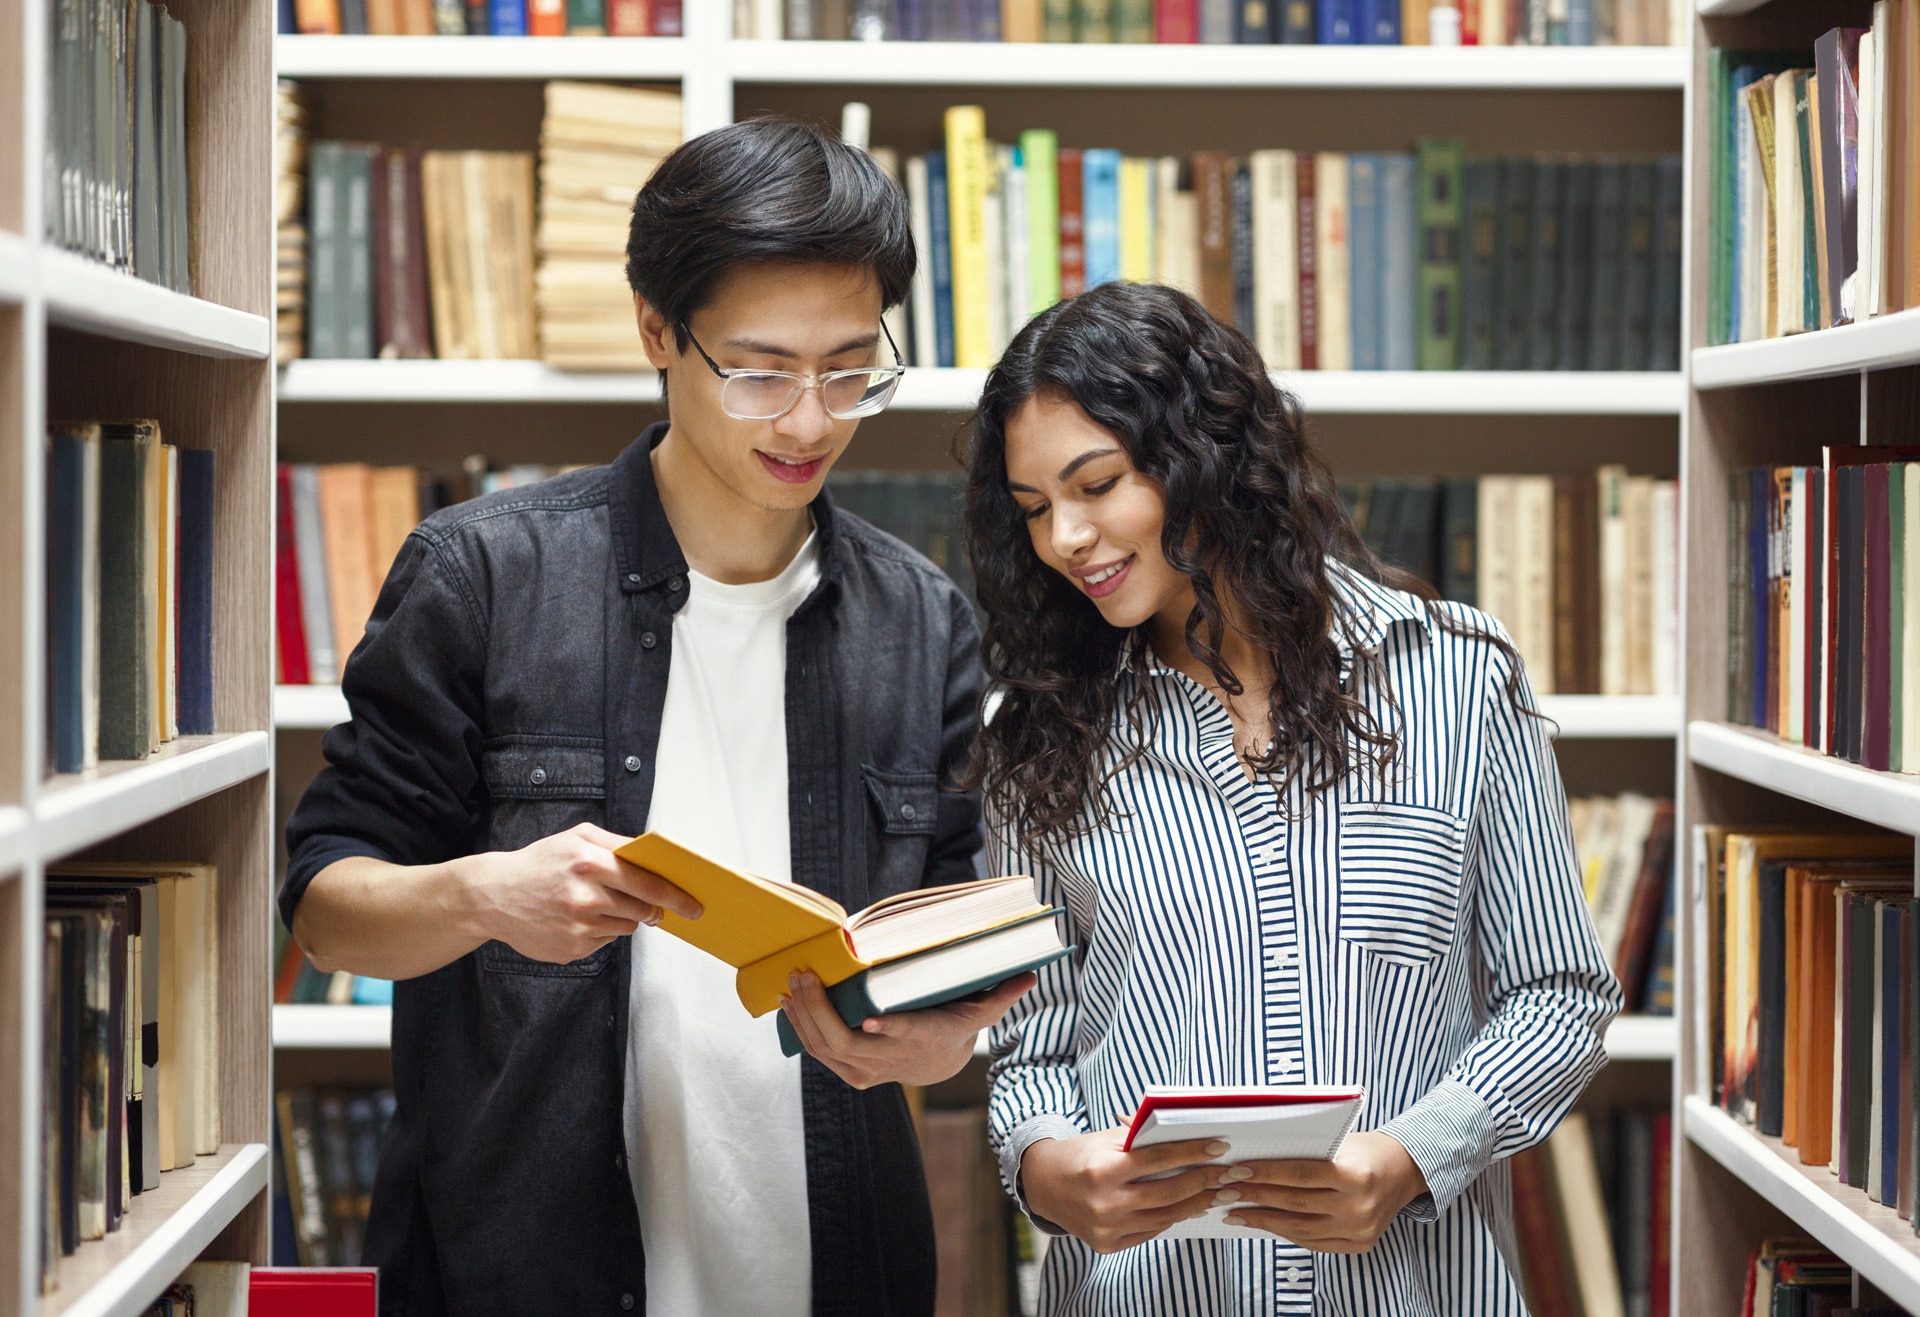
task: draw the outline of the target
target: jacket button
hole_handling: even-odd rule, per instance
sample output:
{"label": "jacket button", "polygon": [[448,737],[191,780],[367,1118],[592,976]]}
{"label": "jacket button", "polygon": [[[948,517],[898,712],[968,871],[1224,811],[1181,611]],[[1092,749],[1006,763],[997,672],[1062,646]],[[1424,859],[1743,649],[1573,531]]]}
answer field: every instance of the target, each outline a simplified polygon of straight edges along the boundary
{"label": "jacket button", "polygon": [[642,765],[641,759],[636,755],[628,755],[624,761],[625,770],[631,773],[639,771]]}
{"label": "jacket button", "polygon": [[546,770],[542,767],[535,767],[530,774],[530,781],[536,786],[544,784],[547,779],[547,775]]}
{"label": "jacket button", "polygon": [[915,808],[912,804],[908,803],[900,807],[900,815],[904,820],[911,821],[917,817],[917,812]]}
{"label": "jacket button", "polygon": [[637,573],[628,573],[625,580],[630,584],[636,585],[640,584],[642,577]]}
{"label": "jacket button", "polygon": [[616,1153],[613,1159],[616,1169],[625,1169],[626,1161],[624,1154]]}
{"label": "jacket button", "polygon": [[612,1015],[608,1015],[606,1022],[607,1026],[610,1031],[617,1029],[616,1017]]}
{"label": "jacket button", "polygon": [[656,634],[650,631],[643,633],[641,640],[642,649],[651,650],[656,647],[657,642]]}
{"label": "jacket button", "polygon": [[684,578],[676,575],[669,580],[669,589],[676,592],[682,590],[685,585]]}
{"label": "jacket button", "polygon": [[622,1310],[629,1311],[633,1309],[635,1305],[635,1301],[634,1296],[630,1293],[621,1294],[620,1303]]}

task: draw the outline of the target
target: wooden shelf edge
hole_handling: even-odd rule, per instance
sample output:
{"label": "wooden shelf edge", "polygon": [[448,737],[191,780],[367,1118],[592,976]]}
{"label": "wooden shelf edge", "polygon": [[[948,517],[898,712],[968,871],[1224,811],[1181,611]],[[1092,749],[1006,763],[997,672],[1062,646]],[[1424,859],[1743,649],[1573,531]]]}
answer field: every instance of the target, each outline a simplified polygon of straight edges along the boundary
{"label": "wooden shelf edge", "polygon": [[1866,822],[1906,833],[1920,833],[1920,776],[1869,770],[1852,763],[1782,742],[1769,733],[1706,720],[1687,724],[1687,755],[1695,764]]}
{"label": "wooden shelf edge", "polygon": [[1557,739],[1659,739],[1677,737],[1681,724],[1681,709],[1679,696],[1633,696],[1543,695],[1538,698],[1539,710],[1558,724]]}
{"label": "wooden shelf edge", "polygon": [[182,738],[141,761],[109,761],[86,773],[50,778],[32,809],[33,848],[42,859],[51,861],[147,822],[269,770],[271,758],[269,734],[261,730],[224,735]]}
{"label": "wooden shelf edge", "polygon": [[582,76],[626,80],[679,79],[689,65],[683,38],[587,37],[546,38],[530,37],[445,38],[434,36],[319,36],[279,35],[274,40],[276,75],[291,78],[522,79]]}
{"label": "wooden shelf edge", "polygon": [[1884,1292],[1887,1297],[1908,1310],[1920,1309],[1920,1241],[1893,1208],[1871,1202],[1862,1191],[1843,1185],[1825,1168],[1805,1167],[1783,1153],[1779,1141],[1756,1134],[1699,1095],[1685,1097],[1682,1115],[1687,1136],[1700,1148]]}
{"label": "wooden shelf edge", "polygon": [[1859,323],[1792,336],[1694,349],[1691,359],[1692,384],[1704,390],[1826,377],[1920,362],[1920,308],[1878,317]]}
{"label": "wooden shelf edge", "polygon": [[122,1256],[89,1284],[71,1292],[64,1288],[41,1299],[41,1317],[138,1317],[248,1203],[267,1189],[269,1182],[269,1148],[262,1143],[224,1145],[216,1156],[198,1160],[193,1168],[166,1173],[154,1194],[166,1194],[168,1176],[205,1176],[205,1182],[174,1210],[150,1224],[141,1219],[140,1210],[147,1195],[136,1197],[120,1231],[104,1240],[86,1244],[71,1258],[63,1260],[63,1269],[85,1267],[91,1250],[117,1250]]}
{"label": "wooden shelf edge", "polygon": [[391,1007],[275,1004],[272,1008],[272,1044],[275,1048],[298,1049],[386,1049],[391,1042]]}
{"label": "wooden shelf edge", "polygon": [[1678,1034],[1677,1021],[1673,1016],[1623,1015],[1611,1022],[1606,1039],[1607,1053],[1611,1061],[1672,1061],[1676,1056]]}
{"label": "wooden shelf edge", "polygon": [[263,360],[272,354],[274,330],[268,319],[198,298],[187,296],[109,268],[71,252],[42,247],[36,259],[49,322],[107,337],[203,355]]}

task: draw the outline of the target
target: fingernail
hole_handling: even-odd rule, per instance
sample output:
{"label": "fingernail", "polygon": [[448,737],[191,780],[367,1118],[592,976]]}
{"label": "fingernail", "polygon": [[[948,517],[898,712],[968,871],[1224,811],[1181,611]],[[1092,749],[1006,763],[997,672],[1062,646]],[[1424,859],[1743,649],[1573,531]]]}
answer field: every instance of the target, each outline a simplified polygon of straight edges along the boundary
{"label": "fingernail", "polygon": [[1213,1200],[1213,1205],[1218,1206],[1239,1202],[1243,1196],[1238,1189],[1227,1188],[1215,1193]]}
{"label": "fingernail", "polygon": [[1243,1181],[1253,1178],[1254,1173],[1250,1167],[1242,1165],[1230,1168],[1226,1175],[1227,1179],[1233,1181]]}
{"label": "fingernail", "polygon": [[1226,1155],[1230,1151],[1231,1145],[1223,1141],[1216,1140],[1207,1144],[1205,1150],[1209,1156],[1217,1157]]}
{"label": "fingernail", "polygon": [[869,1018],[863,1022],[862,1028],[865,1032],[872,1033],[881,1033],[884,1029],[882,1022],[876,1018]]}
{"label": "fingernail", "polygon": [[787,1008],[791,1005],[790,998],[784,995],[778,998],[780,1006],[783,1010]]}
{"label": "fingernail", "polygon": [[1243,1227],[1248,1224],[1244,1218],[1238,1213],[1231,1213],[1224,1218],[1224,1224]]}
{"label": "fingernail", "polygon": [[797,990],[800,985],[800,974],[794,973],[789,975],[788,982],[789,989]]}

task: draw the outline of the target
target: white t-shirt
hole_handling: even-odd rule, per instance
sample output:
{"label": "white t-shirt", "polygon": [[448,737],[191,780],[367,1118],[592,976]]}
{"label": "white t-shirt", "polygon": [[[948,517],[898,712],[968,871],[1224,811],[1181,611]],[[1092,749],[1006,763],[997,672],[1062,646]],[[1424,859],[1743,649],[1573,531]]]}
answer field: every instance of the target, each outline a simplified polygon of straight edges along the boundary
{"label": "white t-shirt", "polygon": [[[783,1057],[772,1014],[753,1020],[738,1001],[734,969],[669,935],[643,927],[634,938],[625,1088],[625,1124],[629,1165],[645,1246],[648,1313],[653,1317],[704,1317],[753,1312],[758,1317],[808,1317],[811,1305],[811,1256],[799,1058]],[[810,536],[787,569],[769,581],[730,586],[689,571],[690,598],[675,616],[669,673],[648,824],[722,862],[779,882],[792,882],[784,700],[787,621],[812,592],[819,578],[816,540]]]}

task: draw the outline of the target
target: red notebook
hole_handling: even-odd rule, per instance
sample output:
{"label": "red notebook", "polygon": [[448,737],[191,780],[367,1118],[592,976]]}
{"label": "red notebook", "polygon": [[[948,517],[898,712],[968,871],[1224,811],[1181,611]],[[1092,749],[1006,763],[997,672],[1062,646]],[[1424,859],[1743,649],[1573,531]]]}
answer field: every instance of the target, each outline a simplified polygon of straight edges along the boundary
{"label": "red notebook", "polygon": [[250,1272],[248,1307],[249,1317],[377,1317],[377,1269],[370,1268],[254,1268]]}

